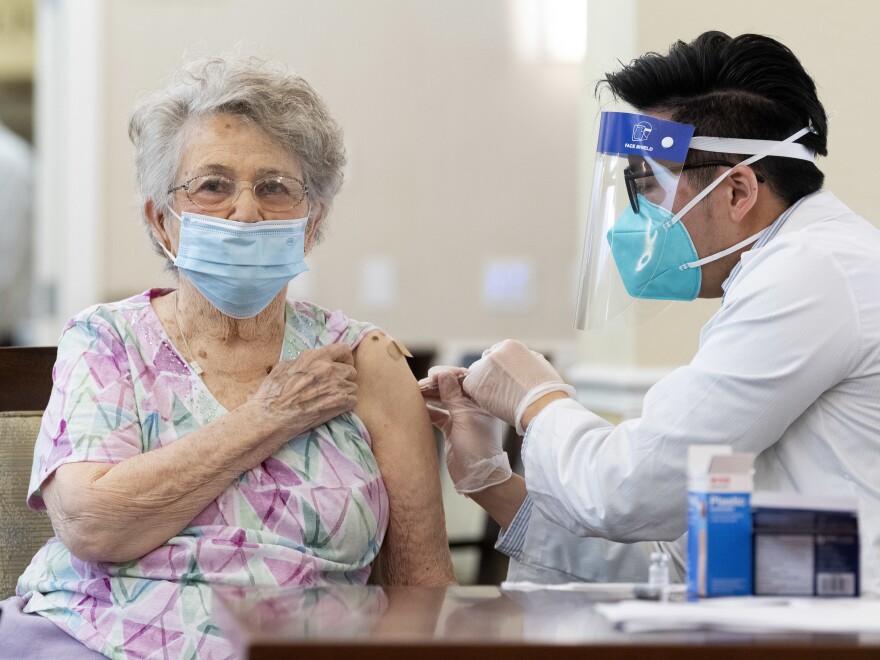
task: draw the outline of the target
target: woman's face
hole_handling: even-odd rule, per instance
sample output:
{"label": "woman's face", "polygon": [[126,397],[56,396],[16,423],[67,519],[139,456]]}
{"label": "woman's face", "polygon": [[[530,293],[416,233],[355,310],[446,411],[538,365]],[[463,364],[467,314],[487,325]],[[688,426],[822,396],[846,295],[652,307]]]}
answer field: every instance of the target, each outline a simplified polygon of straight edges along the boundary
{"label": "woman's face", "polygon": [[[192,202],[184,190],[175,191],[171,204],[178,214],[188,211],[243,222],[302,218],[309,214],[309,199],[306,195],[295,207],[279,212],[268,211],[260,206],[254,196],[253,185],[262,179],[275,176],[291,177],[303,181],[302,169],[296,159],[277,147],[259,128],[232,115],[221,114],[204,118],[193,128],[185,146],[175,183],[175,187],[198,176],[218,174],[240,183],[245,182],[238,197],[230,208],[219,212],[207,211]],[[172,214],[163,224],[176,253],[180,225]],[[307,230],[306,249],[310,249],[317,221],[313,221]]]}

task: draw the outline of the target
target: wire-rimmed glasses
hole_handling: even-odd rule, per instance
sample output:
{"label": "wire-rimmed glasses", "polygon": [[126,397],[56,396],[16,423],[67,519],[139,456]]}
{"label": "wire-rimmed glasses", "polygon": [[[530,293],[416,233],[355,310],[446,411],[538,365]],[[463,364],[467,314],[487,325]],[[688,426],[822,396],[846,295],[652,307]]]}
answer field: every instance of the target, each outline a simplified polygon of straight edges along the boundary
{"label": "wire-rimmed glasses", "polygon": [[200,209],[210,212],[219,212],[227,210],[233,206],[243,190],[249,187],[259,208],[265,212],[276,213],[287,211],[296,207],[304,200],[309,191],[307,186],[301,181],[294,177],[275,175],[263,178],[255,182],[245,181],[237,181],[220,174],[208,174],[197,176],[168,190],[169,195],[181,190],[185,193],[189,201]]}

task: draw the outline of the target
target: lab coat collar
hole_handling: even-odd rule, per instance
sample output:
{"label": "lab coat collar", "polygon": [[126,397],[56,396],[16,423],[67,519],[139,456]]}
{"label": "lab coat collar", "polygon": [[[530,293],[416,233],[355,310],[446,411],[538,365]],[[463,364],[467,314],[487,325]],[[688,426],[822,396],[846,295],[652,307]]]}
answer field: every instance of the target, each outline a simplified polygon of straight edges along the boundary
{"label": "lab coat collar", "polygon": [[740,271],[743,264],[763,247],[778,236],[792,233],[803,229],[817,223],[830,220],[853,212],[832,193],[820,190],[801,199],[782,213],[768,228],[768,235],[765,240],[760,240],[749,250],[743,253],[740,261],[733,269],[728,277],[721,285],[724,295]]}

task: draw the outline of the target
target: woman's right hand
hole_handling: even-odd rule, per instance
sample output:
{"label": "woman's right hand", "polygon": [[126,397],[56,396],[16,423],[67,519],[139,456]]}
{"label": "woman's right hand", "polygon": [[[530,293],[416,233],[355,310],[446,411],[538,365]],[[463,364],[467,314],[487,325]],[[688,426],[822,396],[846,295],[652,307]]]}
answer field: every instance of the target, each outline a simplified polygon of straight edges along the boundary
{"label": "woman's right hand", "polygon": [[349,344],[338,343],[304,351],[295,359],[279,362],[271,371],[248,403],[256,405],[260,418],[257,423],[268,425],[271,432],[278,432],[284,442],[314,428],[338,415],[355,409],[358,395],[352,348]]}

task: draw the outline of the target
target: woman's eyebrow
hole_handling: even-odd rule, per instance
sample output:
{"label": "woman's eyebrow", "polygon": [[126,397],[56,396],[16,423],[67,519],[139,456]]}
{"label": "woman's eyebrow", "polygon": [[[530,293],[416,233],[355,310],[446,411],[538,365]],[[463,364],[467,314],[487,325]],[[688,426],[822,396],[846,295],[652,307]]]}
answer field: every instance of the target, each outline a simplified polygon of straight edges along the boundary
{"label": "woman's eyebrow", "polygon": [[234,179],[235,173],[233,167],[218,163],[210,163],[199,167],[198,169],[200,172],[214,174],[221,174]]}
{"label": "woman's eyebrow", "polygon": [[277,168],[262,168],[255,171],[254,178],[257,179],[274,176],[282,176],[294,178],[300,178],[288,171]]}
{"label": "woman's eyebrow", "polygon": [[[219,174],[235,180],[240,178],[235,168],[221,163],[209,163],[203,165],[198,168],[199,175],[204,174]],[[263,178],[275,176],[284,176],[294,178],[300,178],[289,171],[273,167],[261,168],[255,170],[252,179],[255,181]]]}

